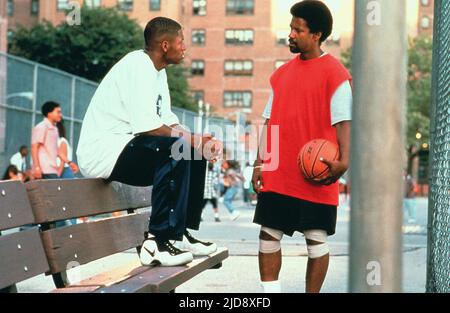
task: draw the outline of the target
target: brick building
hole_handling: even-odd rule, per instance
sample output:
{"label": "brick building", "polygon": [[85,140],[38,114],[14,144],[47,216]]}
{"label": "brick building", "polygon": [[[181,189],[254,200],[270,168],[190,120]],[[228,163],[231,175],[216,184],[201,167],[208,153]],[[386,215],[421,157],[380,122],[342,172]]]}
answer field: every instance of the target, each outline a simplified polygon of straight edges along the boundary
{"label": "brick building", "polygon": [[[181,22],[185,28],[185,34],[188,51],[185,63],[191,68],[190,85],[196,98],[210,104],[215,115],[231,115],[238,110],[244,109],[250,119],[259,117],[270,93],[269,78],[275,68],[292,57],[286,44],[289,27],[289,6],[296,1],[286,0],[284,16],[275,14],[279,1],[271,0],[180,0],[76,0],[77,3],[93,6],[116,7],[135,19],[143,28],[148,20],[156,16],[168,16]],[[7,0],[9,25],[11,31],[20,24],[26,27],[45,20],[58,24],[65,20],[64,10],[70,5],[71,1],[63,0]],[[341,38],[335,38],[324,44],[324,49],[338,56],[341,49]],[[349,35],[346,45],[350,45],[351,39]]]}
{"label": "brick building", "polygon": [[[185,29],[185,40],[188,49],[185,64],[192,69],[189,82],[195,98],[211,105],[214,114],[232,117],[237,110],[247,112],[247,119],[259,119],[270,93],[269,77],[276,67],[293,57],[286,44],[289,31],[290,16],[289,11],[290,6],[299,0],[73,0],[0,0],[7,1],[9,26],[12,31],[19,24],[27,27],[44,20],[57,24],[65,20],[64,9],[74,2],[92,6],[115,7],[137,20],[142,27],[154,16],[165,16],[173,18],[181,22]],[[335,23],[334,32],[328,41],[323,45],[323,49],[339,58],[341,52],[351,45],[353,33],[353,22],[354,0],[324,0],[333,12]],[[422,30],[432,30],[425,27],[427,17],[432,19],[433,0],[418,0],[423,24]],[[417,20],[411,32],[417,33]],[[419,18],[416,11],[413,18]]]}
{"label": "brick building", "polygon": [[419,0],[419,6],[418,29],[418,33],[419,35],[423,34],[427,34],[430,35],[433,33],[434,13],[434,0]]}

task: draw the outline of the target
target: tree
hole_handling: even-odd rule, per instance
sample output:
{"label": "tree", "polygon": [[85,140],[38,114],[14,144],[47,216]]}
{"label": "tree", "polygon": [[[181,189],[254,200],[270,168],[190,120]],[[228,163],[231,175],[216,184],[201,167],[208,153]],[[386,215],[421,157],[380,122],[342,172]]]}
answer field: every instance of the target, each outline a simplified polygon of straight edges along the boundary
{"label": "tree", "polygon": [[[76,75],[98,82],[103,78],[111,67],[122,57],[130,51],[142,48],[144,44],[143,31],[137,22],[126,15],[113,8],[90,8],[83,6],[81,10],[81,26],[64,23],[54,27],[50,22],[44,22],[29,29],[20,27],[14,35],[9,46],[9,53],[19,56],[63,70]],[[194,110],[192,97],[190,95],[184,69],[178,66],[167,69],[169,85],[172,93],[172,105]]]}
{"label": "tree", "polygon": [[431,89],[432,53],[432,38],[429,36],[423,36],[410,40],[409,58],[408,79],[408,85],[407,136],[407,140],[408,146],[414,145],[418,144],[416,136],[420,132],[421,138],[421,142],[428,143],[430,139],[429,127],[430,123]]}
{"label": "tree", "polygon": [[[421,36],[409,40],[408,59],[407,105],[407,123],[406,144],[411,151],[411,145],[417,145],[419,149],[422,143],[428,143],[430,138],[429,130],[430,120],[429,110],[431,103],[431,79],[432,57],[432,38],[429,36]],[[352,62],[351,58],[352,54],[352,49],[350,48],[342,53],[341,62],[351,71]],[[420,134],[420,139],[416,138]]]}
{"label": "tree", "polygon": [[167,67],[167,73],[172,105],[178,107],[186,109],[193,111],[197,111],[198,109],[189,91],[189,86],[186,78],[187,74],[186,68],[180,65],[175,66],[171,66]]}

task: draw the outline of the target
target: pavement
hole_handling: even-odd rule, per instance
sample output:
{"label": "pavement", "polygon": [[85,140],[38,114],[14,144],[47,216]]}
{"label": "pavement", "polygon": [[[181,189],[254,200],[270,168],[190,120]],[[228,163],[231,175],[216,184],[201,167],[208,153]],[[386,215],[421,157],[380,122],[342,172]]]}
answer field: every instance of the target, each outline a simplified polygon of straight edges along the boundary
{"label": "pavement", "polygon": [[[222,222],[216,224],[211,207],[204,208],[203,221],[199,232],[192,233],[199,238],[211,240],[229,249],[230,257],[224,261],[221,269],[206,271],[177,288],[177,293],[257,293],[262,292],[259,285],[258,254],[258,242],[259,226],[252,223],[254,207],[245,205],[240,201],[236,201],[236,206],[241,214],[237,221],[232,221],[226,209],[220,204]],[[427,198],[418,198],[417,220],[415,225],[405,225],[403,231],[403,291],[407,293],[424,293],[426,281],[426,250]],[[322,291],[326,293],[348,293],[349,255],[349,247],[348,243],[349,233],[350,211],[349,205],[345,203],[339,207],[336,235],[329,238],[331,253],[329,269]],[[280,278],[283,292],[294,293],[304,293],[307,258],[305,241],[301,234],[296,234],[293,238],[285,237],[282,242],[283,256],[283,262]],[[69,271],[69,276],[83,279],[102,271],[113,269],[131,260],[135,260],[137,256],[134,249],[98,260]],[[17,284],[19,292],[48,292],[54,288],[51,277],[41,275]]]}

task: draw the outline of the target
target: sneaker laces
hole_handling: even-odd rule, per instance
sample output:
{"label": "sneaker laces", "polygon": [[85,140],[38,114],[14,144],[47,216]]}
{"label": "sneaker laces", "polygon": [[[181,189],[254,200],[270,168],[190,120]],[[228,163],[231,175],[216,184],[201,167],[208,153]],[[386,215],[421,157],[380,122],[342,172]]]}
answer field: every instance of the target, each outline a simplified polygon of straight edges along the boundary
{"label": "sneaker laces", "polygon": [[183,251],[174,246],[171,242],[167,240],[167,241],[162,242],[162,244],[171,255],[176,255],[186,252],[184,251]]}

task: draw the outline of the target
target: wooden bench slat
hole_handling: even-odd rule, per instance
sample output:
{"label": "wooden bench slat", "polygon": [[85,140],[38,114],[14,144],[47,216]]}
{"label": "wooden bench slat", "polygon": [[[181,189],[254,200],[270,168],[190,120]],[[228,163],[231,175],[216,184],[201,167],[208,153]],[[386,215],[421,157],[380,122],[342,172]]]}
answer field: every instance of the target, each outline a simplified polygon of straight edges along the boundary
{"label": "wooden bench slat", "polygon": [[39,230],[36,228],[2,236],[0,236],[0,267],[1,271],[0,280],[0,289],[13,284],[46,272],[47,272],[49,268],[43,246],[40,237]]}
{"label": "wooden bench slat", "polygon": [[154,293],[166,293],[172,291],[178,286],[192,278],[203,271],[208,269],[218,264],[228,257],[228,250],[225,248],[219,248],[217,252],[206,257],[201,257],[184,266],[170,267],[155,267],[120,283],[107,287],[100,288],[94,292],[98,293]]}
{"label": "wooden bench slat", "polygon": [[47,223],[49,222],[113,212],[122,210],[143,208],[151,206],[151,197],[152,187],[135,187],[114,182],[108,183],[102,179],[74,179],[72,180],[37,180],[25,184],[34,214],[37,223]]}
{"label": "wooden bench slat", "polygon": [[144,238],[144,232],[148,230],[148,222],[150,213],[146,213],[132,214],[116,218],[110,218],[98,221],[79,224],[72,226],[57,228],[41,232],[42,239],[49,263],[52,274],[66,270],[68,264],[75,261],[81,265],[141,245]]}
{"label": "wooden bench slat", "polygon": [[33,223],[34,221],[34,217],[29,202],[24,184],[18,181],[0,182],[0,230],[9,229]]}
{"label": "wooden bench slat", "polygon": [[56,289],[50,292],[53,293],[91,293],[101,287],[102,286],[76,286],[74,287],[69,287]]}
{"label": "wooden bench slat", "polygon": [[132,277],[140,274],[150,269],[150,267],[146,267],[142,266],[138,257],[136,253],[136,259],[110,271],[101,273],[99,274],[81,281],[73,283],[70,287],[75,287],[96,286],[103,287],[110,286],[117,283],[121,282]]}

